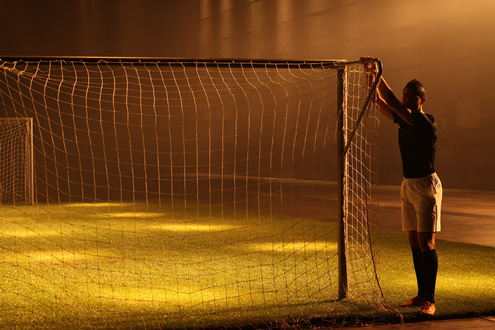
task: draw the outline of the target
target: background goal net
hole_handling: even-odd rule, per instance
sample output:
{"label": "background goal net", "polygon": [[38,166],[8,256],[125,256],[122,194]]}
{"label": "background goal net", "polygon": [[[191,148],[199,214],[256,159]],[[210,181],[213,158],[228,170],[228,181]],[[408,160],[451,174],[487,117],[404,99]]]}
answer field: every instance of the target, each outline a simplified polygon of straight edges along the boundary
{"label": "background goal net", "polygon": [[34,200],[33,177],[33,151],[32,118],[0,118],[0,204],[5,203],[32,204]]}
{"label": "background goal net", "polygon": [[[126,60],[25,59],[0,61],[0,118],[0,178],[3,192],[0,219],[0,289],[3,297],[1,323],[20,326],[35,324],[68,327],[183,327],[310,322],[315,318],[335,321],[353,311],[384,308],[377,277],[373,230],[375,219],[373,189],[376,179],[376,109],[368,102],[370,91],[362,63],[339,61],[297,62]],[[11,154],[4,152],[11,143],[18,145]],[[16,133],[15,124],[23,127],[22,133]]]}

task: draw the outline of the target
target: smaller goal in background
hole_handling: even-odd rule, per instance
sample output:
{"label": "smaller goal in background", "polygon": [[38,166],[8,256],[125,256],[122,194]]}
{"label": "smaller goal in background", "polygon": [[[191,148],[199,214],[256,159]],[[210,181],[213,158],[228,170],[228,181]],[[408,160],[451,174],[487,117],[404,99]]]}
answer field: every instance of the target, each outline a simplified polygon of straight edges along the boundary
{"label": "smaller goal in background", "polygon": [[33,169],[33,118],[0,118],[0,204],[34,204]]}

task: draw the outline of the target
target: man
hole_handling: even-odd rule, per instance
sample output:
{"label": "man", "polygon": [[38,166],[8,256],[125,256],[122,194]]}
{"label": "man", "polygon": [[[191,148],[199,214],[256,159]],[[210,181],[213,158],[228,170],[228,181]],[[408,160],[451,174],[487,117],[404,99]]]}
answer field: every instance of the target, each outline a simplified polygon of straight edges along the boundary
{"label": "man", "polygon": [[440,231],[440,217],[442,194],[442,186],[440,180],[435,171],[435,156],[437,141],[437,130],[435,121],[433,116],[423,111],[423,105],[426,99],[426,93],[423,84],[415,79],[408,82],[403,90],[402,102],[398,100],[394,93],[383,77],[378,85],[378,91],[377,104],[384,115],[399,125],[399,144],[402,161],[404,178],[401,187],[402,225],[402,230],[408,232],[408,238],[412,253],[418,288],[417,296],[400,305],[401,307],[422,306],[420,315],[433,316],[436,310],[434,296],[438,265],[438,261],[435,246],[435,238],[436,232]]}

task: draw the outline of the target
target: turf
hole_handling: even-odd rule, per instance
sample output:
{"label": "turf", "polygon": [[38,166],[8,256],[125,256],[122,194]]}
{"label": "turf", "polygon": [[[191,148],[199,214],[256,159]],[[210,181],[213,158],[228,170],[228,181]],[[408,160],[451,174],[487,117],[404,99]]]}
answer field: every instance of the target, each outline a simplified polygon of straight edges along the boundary
{"label": "turf", "polygon": [[[144,203],[116,204],[81,204],[14,207],[2,206],[0,221],[0,288],[2,296],[0,325],[22,327],[165,327],[169,328],[288,324],[297,323],[318,325],[377,322],[384,323],[401,321],[394,309],[382,310],[357,300],[336,301],[336,274],[337,264],[335,239],[336,225],[332,223],[240,212],[190,204],[187,210],[182,206],[163,205],[159,207]],[[438,318],[445,318],[495,314],[495,289],[492,284],[495,273],[495,249],[473,245],[438,241],[440,268],[437,289]],[[380,256],[380,282],[387,301],[393,307],[413,295],[415,283],[410,254],[404,235],[381,233],[379,250]],[[417,309],[400,309],[405,321],[417,321]]]}
{"label": "turf", "polygon": [[[436,291],[436,302],[437,312],[434,319],[446,319],[485,315],[495,315],[495,287],[493,283],[495,276],[495,248],[491,247],[447,241],[439,239],[436,245],[439,262]],[[412,261],[411,251],[408,245],[406,235],[382,232],[380,242],[381,267],[380,272],[380,280],[387,302],[392,306],[396,306],[400,303],[404,302],[416,295],[416,283]],[[410,322],[424,320],[418,316],[418,308],[397,308],[403,316],[405,321]]]}

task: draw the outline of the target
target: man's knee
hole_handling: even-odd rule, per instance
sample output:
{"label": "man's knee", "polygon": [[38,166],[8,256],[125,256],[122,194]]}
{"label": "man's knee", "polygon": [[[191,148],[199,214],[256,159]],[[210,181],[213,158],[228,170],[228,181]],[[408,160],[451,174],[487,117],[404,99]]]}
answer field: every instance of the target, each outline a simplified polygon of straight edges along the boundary
{"label": "man's knee", "polygon": [[417,236],[418,237],[419,247],[420,247],[422,251],[434,250],[435,248],[435,233],[429,232],[419,232]]}
{"label": "man's knee", "polygon": [[408,238],[410,246],[410,247],[417,248],[421,247],[420,243],[418,239],[418,235],[417,231],[408,231]]}

